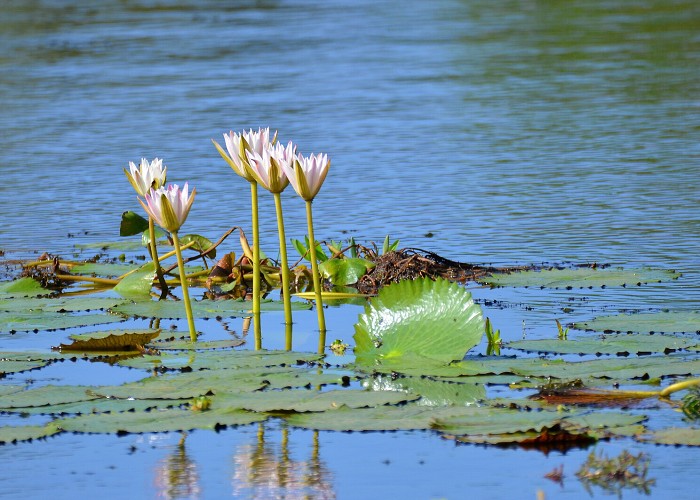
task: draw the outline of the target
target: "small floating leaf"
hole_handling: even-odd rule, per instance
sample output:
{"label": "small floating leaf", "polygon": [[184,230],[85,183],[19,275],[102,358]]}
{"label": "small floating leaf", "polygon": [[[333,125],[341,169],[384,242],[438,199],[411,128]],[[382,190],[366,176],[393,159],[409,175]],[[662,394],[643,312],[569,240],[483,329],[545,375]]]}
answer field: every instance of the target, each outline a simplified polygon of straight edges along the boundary
{"label": "small floating leaf", "polygon": [[160,330],[113,330],[109,331],[102,331],[70,336],[74,341],[70,344],[62,344],[57,348],[62,351],[126,351],[135,350],[143,346],[155,338],[160,334]]}
{"label": "small floating leaf", "polygon": [[135,299],[139,299],[148,298],[153,284],[153,280],[155,273],[155,268],[153,262],[148,262],[130,274],[124,277],[113,289],[117,293],[126,298]]}
{"label": "small floating leaf", "polygon": [[126,211],[122,213],[120,228],[120,236],[125,237],[140,234],[149,229],[149,224],[148,220],[132,211]]}
{"label": "small floating leaf", "polygon": [[643,335],[612,335],[601,338],[593,339],[561,340],[556,339],[524,340],[515,341],[506,343],[504,347],[528,351],[567,354],[628,354],[651,353],[665,353],[683,349],[694,348],[700,346],[700,341],[692,339],[660,335]]}
{"label": "small floating leaf", "polygon": [[86,297],[76,297],[38,298],[26,298],[0,299],[0,311],[9,312],[58,312],[62,313],[67,312],[97,310],[101,310],[121,304],[126,302],[125,300],[117,298]]}
{"label": "small floating leaf", "polygon": [[334,285],[339,286],[351,285],[357,282],[370,268],[374,267],[374,263],[368,260],[360,258],[333,258],[322,262],[319,266],[319,270],[325,279],[329,279]]}
{"label": "small floating leaf", "polygon": [[192,350],[230,349],[245,344],[245,340],[241,339],[230,339],[211,341],[203,341],[193,342],[187,338],[182,340],[166,341],[160,341],[151,343],[150,346],[162,351],[171,350],[183,350],[187,351]]}
{"label": "small floating leaf", "polygon": [[42,406],[86,401],[100,397],[89,392],[93,387],[85,386],[64,386],[48,385],[38,388],[14,393],[4,396],[0,402],[0,409],[10,411],[26,407],[40,407]]}
{"label": "small floating leaf", "polygon": [[89,262],[73,266],[70,269],[71,273],[85,275],[93,275],[107,277],[118,277],[136,270],[141,266],[130,264],[119,264],[113,263]]}
{"label": "small floating leaf", "polygon": [[[184,318],[186,314],[183,303],[174,301],[139,301],[134,303],[124,304],[110,310],[131,316],[166,319],[177,318]],[[237,317],[252,316],[252,302],[240,300],[221,300],[215,301],[206,299],[199,301],[192,302],[192,311],[195,318]],[[283,311],[283,301],[261,301],[261,312],[268,311]],[[312,305],[296,301],[292,303],[292,310],[308,310]]]}
{"label": "small floating leaf", "polygon": [[623,314],[597,317],[585,322],[574,323],[573,327],[578,329],[587,330],[625,332],[660,332],[664,333],[685,332],[700,332],[700,313],[693,311],[668,311],[668,312],[633,314]]}
{"label": "small floating leaf", "polygon": [[496,286],[558,288],[595,288],[605,286],[630,286],[644,283],[668,281],[679,277],[680,273],[670,270],[646,268],[641,269],[603,268],[578,268],[574,269],[552,269],[537,271],[533,270],[516,272],[505,274],[494,274],[479,280],[480,282]]}
{"label": "small floating leaf", "polygon": [[290,390],[286,391],[267,391],[232,395],[219,400],[228,407],[237,408],[260,412],[284,411],[305,412],[320,412],[342,407],[359,408],[379,406],[387,404],[396,404],[417,399],[418,395],[386,391],[348,390],[337,390],[322,392],[303,390]]}
{"label": "small floating leaf", "polygon": [[0,282],[0,297],[27,297],[40,295],[51,294],[51,291],[41,287],[41,285],[36,280],[26,277],[14,281],[6,282]]}
{"label": "small floating leaf", "polygon": [[700,446],[700,428],[694,427],[671,427],[651,432],[639,439],[652,442],[659,444],[674,445]]}
{"label": "small floating leaf", "polygon": [[19,360],[12,360],[0,359],[0,374],[4,374],[17,373],[43,367],[47,365],[48,362],[44,360],[27,360],[23,361]]}
{"label": "small floating leaf", "polygon": [[55,421],[56,426],[65,431],[92,433],[136,433],[182,431],[197,429],[216,429],[223,426],[245,425],[266,420],[269,416],[260,414],[238,410],[212,408],[208,411],[202,412],[194,412],[187,409],[177,409],[155,410],[147,412],[130,412],[93,414]]}
{"label": "small floating leaf", "polygon": [[33,311],[35,312],[4,312],[0,311],[0,332],[11,332],[39,330],[54,330],[82,326],[86,326],[124,321],[123,318],[117,316],[105,314],[88,314],[74,315],[69,313],[49,312]]}
{"label": "small floating leaf", "polygon": [[445,363],[462,359],[467,351],[479,343],[484,332],[484,321],[480,306],[474,303],[470,293],[455,283],[442,279],[434,281],[426,278],[412,281],[404,281],[382,288],[377,297],[367,306],[355,325],[355,352],[358,364],[372,364],[383,359],[394,359],[413,354]]}
{"label": "small floating leaf", "polygon": [[[187,234],[180,238],[181,245],[186,245],[191,242],[195,242],[194,243],[191,248],[196,251],[201,253],[202,252],[213,246],[213,242],[203,236],[196,234]],[[216,257],[216,248],[215,248],[205,255],[212,259]]]}
{"label": "small floating leaf", "polygon": [[53,435],[62,431],[52,422],[43,426],[4,426],[0,427],[0,443],[12,443],[43,438]]}

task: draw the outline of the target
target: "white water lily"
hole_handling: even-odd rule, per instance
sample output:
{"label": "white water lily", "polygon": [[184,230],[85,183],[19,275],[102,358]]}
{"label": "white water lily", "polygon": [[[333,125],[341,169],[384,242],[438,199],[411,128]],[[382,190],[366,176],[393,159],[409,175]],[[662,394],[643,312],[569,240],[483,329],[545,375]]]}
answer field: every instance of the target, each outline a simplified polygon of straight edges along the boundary
{"label": "white water lily", "polygon": [[[215,140],[213,142],[219,153],[234,171],[240,176],[251,182],[255,181],[254,176],[248,171],[247,166],[248,160],[246,152],[256,153],[262,155],[264,151],[271,143],[269,135],[270,135],[269,127],[265,129],[261,128],[256,132],[251,129],[240,134],[231,131],[227,134],[223,134],[226,147],[226,152]],[[274,143],[276,137],[276,133],[271,142]]]}
{"label": "white water lily", "polygon": [[167,167],[163,166],[163,159],[156,158],[150,163],[146,158],[142,158],[138,168],[133,162],[129,162],[129,171],[123,169],[129,181],[139,195],[145,197],[148,192],[152,189],[159,189],[165,184]]}
{"label": "white water lily", "polygon": [[249,172],[261,186],[273,193],[281,193],[288,185],[289,181],[281,165],[289,164],[294,161],[296,148],[291,140],[285,148],[279,142],[274,145],[268,145],[260,154],[256,151],[246,151],[247,165]]}
{"label": "white water lily", "polygon": [[186,182],[182,189],[176,184],[171,184],[167,188],[151,189],[145,196],[146,203],[139,199],[142,206],[158,225],[170,232],[177,232],[184,223],[188,215],[197,190],[193,188],[191,195],[188,191],[188,185]]}
{"label": "white water lily", "polygon": [[297,194],[307,201],[312,201],[319,191],[327,175],[330,165],[330,160],[326,154],[311,155],[307,158],[298,153],[292,165],[286,164],[282,166],[292,186]]}

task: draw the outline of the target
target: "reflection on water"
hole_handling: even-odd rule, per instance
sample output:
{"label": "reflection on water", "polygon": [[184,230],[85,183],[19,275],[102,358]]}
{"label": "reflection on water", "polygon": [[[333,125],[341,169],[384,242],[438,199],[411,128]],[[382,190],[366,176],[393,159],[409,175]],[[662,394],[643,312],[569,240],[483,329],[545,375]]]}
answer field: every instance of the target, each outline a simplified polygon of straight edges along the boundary
{"label": "reflection on water", "polygon": [[199,475],[197,469],[197,465],[188,455],[186,449],[186,443],[187,433],[182,433],[181,439],[175,448],[172,454],[166,457],[157,463],[155,471],[155,486],[158,498],[172,499],[187,498],[198,498],[201,492],[199,481]]}
{"label": "reflection on water", "polygon": [[257,443],[238,446],[233,458],[234,468],[232,481],[233,495],[239,497],[269,499],[267,498],[297,498],[330,499],[336,498],[332,483],[332,475],[320,458],[318,431],[314,431],[308,459],[302,461],[293,459],[289,449],[290,431],[286,426],[281,429],[281,441],[278,445],[265,440],[266,427],[262,423],[258,426]]}

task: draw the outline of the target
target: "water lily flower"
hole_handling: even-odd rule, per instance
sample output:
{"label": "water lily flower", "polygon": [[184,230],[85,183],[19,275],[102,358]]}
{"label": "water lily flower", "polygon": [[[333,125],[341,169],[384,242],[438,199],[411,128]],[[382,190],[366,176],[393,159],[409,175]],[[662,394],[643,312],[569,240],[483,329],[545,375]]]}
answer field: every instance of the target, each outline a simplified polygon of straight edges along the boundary
{"label": "water lily flower", "polygon": [[145,195],[146,203],[139,201],[151,218],[159,225],[171,233],[177,257],[183,296],[187,317],[191,341],[195,342],[197,337],[187,285],[187,280],[178,232],[186,220],[194,200],[196,192],[195,187],[189,195],[188,183],[185,183],[182,189],[177,185],[173,184],[166,188],[152,189]]}
{"label": "water lily flower", "polygon": [[284,303],[284,308],[286,331],[286,341],[285,346],[287,350],[291,350],[292,346],[291,326],[292,321],[289,268],[287,258],[286,241],[281,200],[281,193],[290,182],[281,166],[291,164],[295,159],[296,146],[290,141],[286,147],[279,143],[267,145],[260,154],[256,151],[246,151],[248,171],[255,178],[257,183],[264,187],[272,193],[274,198],[278,228],[280,255],[280,264],[282,279],[282,296]]}
{"label": "water lily flower", "polygon": [[257,184],[255,176],[251,173],[246,152],[256,153],[262,156],[265,149],[276,141],[276,132],[271,141],[269,128],[261,128],[256,132],[251,129],[240,134],[231,131],[225,135],[226,152],[217,142],[212,140],[217,150],[222,157],[237,174],[250,182],[253,238],[253,306],[255,349],[261,349],[260,300],[261,290],[259,230]]}
{"label": "water lily flower", "polygon": [[163,159],[156,158],[150,163],[146,158],[142,158],[138,168],[133,162],[129,162],[129,171],[123,169],[129,181],[139,195],[145,197],[151,188],[156,189],[160,188],[165,184],[167,167],[163,166]]}
{"label": "water lily flower", "polygon": [[312,201],[319,191],[327,175],[330,165],[330,160],[326,154],[310,155],[308,158],[298,154],[292,164],[286,164],[282,166],[289,180],[297,194],[307,201]]}
{"label": "water lily flower", "polygon": [[[139,195],[144,197],[149,193],[151,189],[159,189],[165,184],[167,168],[163,166],[163,159],[156,158],[150,163],[146,158],[142,158],[139,168],[133,162],[129,162],[129,171],[124,170],[128,180]],[[149,216],[149,235],[150,241],[149,246],[159,284],[161,288],[161,297],[164,298],[168,292],[168,287],[165,280],[158,256],[155,236],[154,219]]]}
{"label": "water lily flower", "polygon": [[257,183],[272,193],[280,193],[289,185],[289,180],[281,165],[288,165],[294,161],[296,146],[290,141],[286,147],[283,146],[279,143],[265,147],[261,153],[254,151],[246,151],[247,165],[248,171],[255,179]]}
{"label": "water lily flower", "polygon": [[190,195],[188,191],[188,185],[186,182],[182,189],[176,184],[172,184],[165,188],[151,189],[145,196],[146,204],[141,199],[139,201],[148,214],[152,217],[157,224],[170,232],[177,232],[184,223],[188,215],[196,193],[196,189],[193,189]]}
{"label": "water lily flower", "polygon": [[326,154],[311,155],[307,157],[298,154],[292,163],[285,163],[281,165],[294,189],[306,202],[306,210],[308,233],[310,243],[309,247],[316,306],[320,333],[318,351],[320,355],[324,352],[326,331],[320,277],[318,266],[313,225],[312,202],[319,191],[327,175],[330,165],[330,160]]}
{"label": "water lily flower", "polygon": [[215,140],[213,143],[222,157],[236,173],[250,182],[254,182],[255,178],[247,168],[248,160],[246,152],[256,153],[262,155],[264,150],[275,141],[276,136],[270,141],[270,132],[269,127],[265,129],[261,128],[256,132],[251,129],[240,134],[231,131],[227,134],[223,134],[226,147],[226,152]]}

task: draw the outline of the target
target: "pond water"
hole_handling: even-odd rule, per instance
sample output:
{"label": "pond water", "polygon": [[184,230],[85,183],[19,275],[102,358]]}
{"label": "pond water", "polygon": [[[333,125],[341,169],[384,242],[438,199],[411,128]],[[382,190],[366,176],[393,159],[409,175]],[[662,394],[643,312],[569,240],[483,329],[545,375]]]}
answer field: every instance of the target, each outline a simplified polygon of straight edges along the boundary
{"label": "pond water", "polygon": [[[678,269],[684,276],[674,283],[648,286],[643,294],[626,289],[548,293],[537,290],[472,290],[478,299],[496,299],[507,306],[486,311],[507,340],[552,334],[553,318],[574,322],[604,310],[671,308],[696,311],[700,298],[700,79],[700,6],[691,0],[541,2],[537,0],[333,1],[246,1],[140,0],[118,1],[5,0],[0,8],[0,249],[13,256],[46,251],[70,255],[74,245],[117,240],[121,212],[140,209],[121,169],[143,157],[164,157],[170,181],[195,185],[198,195],[185,229],[216,239],[232,226],[250,227],[249,190],[221,159],[210,142],[228,131],[270,125],[283,141],[294,140],[303,153],[328,152],[332,170],[314,206],[317,238],[380,242],[388,233],[405,247],[424,248],[454,260],[477,263],[513,264],[572,261]],[[480,498],[531,497],[541,488],[550,499],[587,495],[573,475],[589,450],[550,454],[455,445],[429,433],[347,434],[286,430],[273,423],[214,434],[201,431],[188,436],[184,454],[179,435],[109,436],[62,436],[40,442],[0,447],[5,470],[0,480],[1,496],[115,495],[126,487],[133,496],[339,498],[456,498],[472,492]],[[646,446],[630,440],[597,445],[611,456],[623,449],[650,452],[658,496],[691,498],[697,451]],[[280,489],[247,470],[262,436],[271,469],[286,459],[312,471],[299,488]],[[329,336],[350,341],[359,306],[329,309]],[[283,194],[288,237],[301,238],[305,232],[304,206],[289,189]],[[276,228],[271,198],[262,197],[262,245],[276,246]],[[567,475],[563,488],[542,477],[561,463]],[[295,349],[314,349],[314,335],[295,337]]]}

